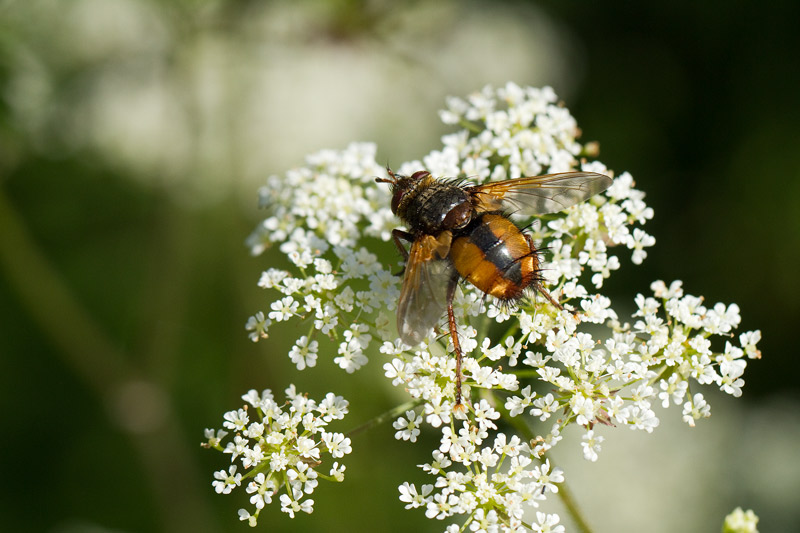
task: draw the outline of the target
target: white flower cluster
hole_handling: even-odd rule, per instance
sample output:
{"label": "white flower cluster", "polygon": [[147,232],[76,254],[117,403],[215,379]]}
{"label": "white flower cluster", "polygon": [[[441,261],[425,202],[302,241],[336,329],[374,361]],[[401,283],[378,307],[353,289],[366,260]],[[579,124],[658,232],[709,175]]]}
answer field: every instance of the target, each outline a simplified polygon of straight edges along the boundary
{"label": "white flower cluster", "polygon": [[318,477],[339,482],[344,479],[345,466],[334,461],[327,476],[316,471],[324,463],[323,454],[327,454],[334,459],[339,459],[352,451],[350,439],[341,433],[324,431],[329,422],[343,418],[348,413],[348,401],[331,393],[318,403],[297,392],[292,384],[286,391],[287,400],[283,405],[276,402],[271,391],[267,389],[260,394],[254,389],[241,397],[248,403],[243,408],[225,413],[223,427],[236,433],[223,448],[222,441],[229,433],[224,430],[205,429],[205,446],[231,455],[231,463],[239,461],[244,469],[244,474],[237,472],[239,465],[233,464],[226,470],[215,472],[212,485],[217,493],[228,494],[244,482],[255,512],[239,509],[240,520],[247,520],[251,526],[255,526],[261,511],[283,487],[285,493],[280,495],[281,510],[293,518],[297,512],[312,513],[314,500],[308,498],[318,486]]}
{"label": "white flower cluster", "polygon": [[[271,325],[292,319],[309,324],[288,355],[299,369],[314,366],[326,341],[336,353],[334,361],[349,373],[361,368],[375,345],[393,360],[384,364],[385,376],[423,404],[422,410],[410,410],[395,421],[396,438],[416,442],[423,422],[442,431],[442,444],[425,470],[438,478],[433,486],[402,485],[400,498],[411,507],[424,507],[429,518],[443,519],[458,514],[469,527],[474,531],[559,531],[558,516],[538,513],[533,518],[522,514],[526,506],[533,507],[564,478],[559,469],[550,470],[544,454],[561,440],[561,431],[571,423],[584,427],[583,457],[595,462],[603,441],[597,424],[652,431],[659,423],[655,406],[682,405],[684,420],[691,425],[711,411],[701,392],[690,390],[692,384],[715,385],[728,394],[740,396],[747,358],[758,358],[759,331],[740,334],[736,345],[732,334],[741,322],[736,304],[705,307],[701,298],[684,294],[680,282],[651,284],[652,296],[634,298],[638,310],[629,322],[621,321],[609,297],[597,292],[621,263],[612,248],[627,248],[634,264],[642,263],[655,240],[641,228],[654,215],[629,173],[621,173],[605,192],[560,213],[534,218],[514,217],[544,253],[544,286],[566,308],[562,310],[529,294],[512,307],[497,304],[470,285],[462,282],[454,300],[462,358],[464,409],[455,410],[455,360],[449,335],[430,337],[412,349],[398,340],[393,321],[401,283],[396,264],[382,264],[373,251],[391,252],[390,235],[398,223],[391,211],[388,188],[373,181],[387,174],[374,162],[375,146],[355,143],[342,152],[328,151],[309,157],[306,167],[269,179],[260,196],[271,212],[248,240],[254,254],[276,244],[292,266],[286,269],[270,268],[258,283],[274,295],[268,311],[256,313],[246,325],[253,341],[266,337]],[[510,83],[499,89],[487,88],[465,99],[449,98],[441,119],[464,128],[443,138],[443,148],[396,169],[406,175],[425,168],[435,176],[465,178],[475,183],[580,169],[614,176],[600,161],[587,161],[597,147],[579,143],[576,122],[550,89],[522,88]],[[524,427],[531,418],[549,422],[541,435],[509,436],[496,432],[494,421],[501,417]],[[505,334],[489,335],[489,323],[504,323]],[[476,389],[484,399],[473,404]],[[724,347],[713,343],[723,336]]]}
{"label": "white flower cluster", "polygon": [[[538,506],[539,502],[545,500],[547,492],[559,492],[556,484],[565,481],[560,468],[551,468],[548,460],[535,465],[529,446],[516,435],[509,438],[505,433],[498,433],[490,440],[489,430],[497,428],[492,420],[499,418],[499,413],[490,407],[485,399],[473,406],[478,425],[463,420],[457,432],[450,425],[443,428],[440,447],[433,452],[433,461],[420,466],[424,471],[436,477],[435,483],[422,485],[420,490],[413,484],[405,483],[399,487],[401,501],[406,503],[406,509],[423,507],[428,518],[442,520],[457,514],[468,516],[463,525],[450,524],[446,531],[463,531],[468,526],[473,531],[525,530],[546,525],[555,526],[560,518],[556,515],[537,513],[538,525],[525,523],[525,512]],[[562,525],[545,531],[563,531]]]}
{"label": "white flower cluster", "polygon": [[256,254],[276,243],[293,266],[292,270],[271,268],[263,273],[258,284],[261,288],[277,290],[281,296],[270,304],[270,311],[256,313],[245,325],[253,342],[266,337],[271,324],[298,318],[309,321],[310,333],[300,337],[288,354],[299,370],[315,366],[319,349],[319,338],[327,337],[338,342],[335,362],[350,374],[367,363],[366,351],[375,336],[389,338],[390,312],[396,307],[399,291],[396,278],[389,267],[379,263],[376,255],[363,246],[364,238],[377,237],[387,241],[395,221],[389,206],[388,193],[375,185],[374,176],[385,175],[385,170],[375,163],[375,145],[354,143],[343,152],[326,151],[308,157],[308,167],[289,172],[285,178],[271,177],[260,192],[263,203],[273,212],[248,239],[251,250]]}
{"label": "white flower cluster", "polygon": [[[401,173],[409,173],[424,167],[434,175],[445,176],[463,175],[482,181],[494,181],[541,174],[571,171],[580,166],[581,170],[609,174],[608,169],[598,161],[581,163],[578,158],[592,151],[575,140],[579,133],[576,122],[567,109],[557,104],[557,97],[551,88],[522,88],[510,82],[505,87],[495,90],[488,87],[466,99],[451,97],[447,100],[448,110],[440,112],[444,123],[461,125],[466,128],[443,138],[444,150],[432,152],[420,162],[407,163],[400,168]],[[643,224],[653,217],[653,210],[644,203],[644,193],[633,188],[633,180],[629,173],[622,173],[606,193],[607,201],[598,207],[595,203],[586,202],[570,209],[566,217],[559,217],[548,223],[549,231],[534,233],[536,239],[548,238],[547,246],[553,257],[545,274],[549,280],[578,278],[584,266],[593,271],[592,283],[599,289],[604,279],[620,266],[618,257],[607,255],[607,246],[624,245],[633,251],[632,260],[639,265],[646,256],[645,248],[655,244],[655,239],[633,224]],[[576,231],[584,233],[585,242],[580,242],[580,250],[574,250]]]}

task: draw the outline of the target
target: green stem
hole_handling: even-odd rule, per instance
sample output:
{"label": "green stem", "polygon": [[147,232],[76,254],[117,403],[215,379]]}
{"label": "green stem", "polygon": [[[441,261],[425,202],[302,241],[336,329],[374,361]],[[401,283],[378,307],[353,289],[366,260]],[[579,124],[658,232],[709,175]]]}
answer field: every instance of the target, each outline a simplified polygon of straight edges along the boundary
{"label": "green stem", "polygon": [[458,125],[463,128],[472,133],[475,134],[479,133],[484,130],[483,125],[468,120],[463,118],[462,117],[459,121]]}
{"label": "green stem", "polygon": [[[0,274],[5,275],[24,309],[43,334],[59,349],[53,351],[80,380],[97,395],[100,405],[118,406],[128,384],[153,380],[129,362],[137,358],[121,350],[80,302],[68,282],[54,266],[29,231],[22,216],[17,212],[4,190],[0,186]],[[163,404],[162,420],[156,428],[146,431],[130,430],[126,433],[138,454],[151,483],[158,502],[161,506],[166,530],[210,531],[214,529],[212,517],[206,513],[205,496],[192,487],[200,487],[199,475],[191,462],[185,459],[191,455],[170,402]],[[110,422],[119,423],[118,416],[109,408]],[[181,498],[174,500],[175,492],[180,492]],[[186,522],[188,516],[192,524]]]}
{"label": "green stem", "polygon": [[533,369],[529,370],[515,370],[511,371],[516,377],[521,378],[535,378],[539,377],[538,371]]}
{"label": "green stem", "polygon": [[415,399],[400,405],[373,418],[361,425],[348,432],[346,437],[352,437],[384,422],[389,419],[393,419],[409,410],[413,409],[418,406],[424,403],[424,399]]}
{"label": "green stem", "polygon": [[102,396],[109,395],[130,371],[125,358],[110,339],[104,334],[86,311],[80,305],[67,287],[67,283],[50,264],[29,233],[24,223],[2,190],[0,190],[0,268],[11,282],[22,305],[38,325],[60,349],[59,354],[64,357],[71,368],[91,387]]}
{"label": "green stem", "polygon": [[[559,483],[559,489],[557,493],[562,503],[571,517],[573,522],[580,532],[585,533],[592,533],[591,528],[586,520],[577,503],[572,492],[566,482]],[[549,461],[552,469],[554,461],[544,453],[541,459]]]}

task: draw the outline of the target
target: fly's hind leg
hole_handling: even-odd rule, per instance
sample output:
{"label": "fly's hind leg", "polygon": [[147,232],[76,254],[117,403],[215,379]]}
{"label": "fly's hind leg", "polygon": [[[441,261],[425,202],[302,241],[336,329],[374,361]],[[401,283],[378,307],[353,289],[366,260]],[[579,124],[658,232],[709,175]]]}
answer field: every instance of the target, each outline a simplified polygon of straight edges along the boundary
{"label": "fly's hind leg", "polygon": [[[565,310],[564,306],[558,301],[546,290],[542,284],[542,278],[540,274],[541,271],[539,267],[540,263],[540,258],[538,257],[539,251],[535,246],[531,237],[526,233],[523,234],[529,245],[532,254],[536,256],[537,272],[536,278],[532,286],[540,294],[555,307],[559,310]],[[574,316],[578,312],[576,311],[568,309]]]}
{"label": "fly's hind leg", "polygon": [[[553,298],[553,297],[541,284],[541,282],[536,282],[536,291],[546,298],[553,306],[560,310],[564,310],[564,306],[559,302]],[[575,313],[571,309],[570,312]]]}

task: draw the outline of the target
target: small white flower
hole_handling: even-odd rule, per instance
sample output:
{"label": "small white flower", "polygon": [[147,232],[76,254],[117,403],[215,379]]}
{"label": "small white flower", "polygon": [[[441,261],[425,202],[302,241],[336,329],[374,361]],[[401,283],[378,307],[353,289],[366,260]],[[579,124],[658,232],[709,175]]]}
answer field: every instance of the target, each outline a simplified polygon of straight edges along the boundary
{"label": "small white flower", "polygon": [[704,323],[704,329],[710,333],[715,334],[724,333],[728,333],[734,328],[738,327],[741,321],[740,310],[738,305],[734,303],[727,306],[721,303],[717,303],[713,308],[707,311]]}
{"label": "small white flower", "polygon": [[347,342],[354,341],[363,349],[368,347],[373,335],[368,334],[369,328],[366,324],[352,324],[349,329],[344,330],[344,337]]}
{"label": "small white flower", "polygon": [[284,449],[274,452],[270,456],[270,470],[277,472],[285,470],[289,463],[289,457]]}
{"label": "small white flower", "polygon": [[536,511],[536,523],[532,523],[532,531],[539,533],[563,533],[566,531],[563,525],[559,525],[560,518],[558,515],[545,513]]}
{"label": "small white flower", "polygon": [[660,422],[653,410],[648,407],[649,402],[644,405],[639,404],[630,406],[628,413],[628,423],[632,429],[645,430],[646,432],[650,433],[658,426]]}
{"label": "small white flower", "polygon": [[348,373],[352,373],[360,368],[369,361],[364,354],[360,343],[356,340],[351,340],[340,343],[338,351],[339,355],[333,361]]}
{"label": "small white flower", "polygon": [[218,471],[214,473],[215,480],[212,485],[218,494],[229,494],[233,489],[241,484],[242,475],[236,472],[237,468],[237,465],[232,465],[227,472],[223,470]]}
{"label": "small white flower", "polygon": [[473,405],[475,420],[482,429],[490,428],[493,429],[498,429],[494,421],[500,418],[500,413],[493,408],[485,399],[481,399],[479,403]]}
{"label": "small white flower", "polygon": [[277,287],[285,278],[289,276],[289,273],[285,271],[276,269],[270,269],[264,272],[263,272],[258,282],[258,286],[265,289]]}
{"label": "small white flower", "polygon": [[219,446],[222,440],[222,439],[229,433],[223,430],[217,430],[215,433],[215,429],[206,428],[204,431],[204,435],[206,439],[205,445],[208,447],[214,447]]}
{"label": "small white flower", "polygon": [[405,482],[398,487],[400,492],[400,501],[406,503],[405,508],[408,509],[426,506],[430,499],[428,495],[433,491],[433,485],[427,484],[421,486],[421,492],[418,492],[415,485]]}
{"label": "small white flower", "polygon": [[308,367],[312,367],[316,366],[318,348],[319,344],[317,340],[309,341],[308,336],[301,336],[290,351],[289,356],[292,361],[297,366],[298,370],[302,370]]}
{"label": "small white flower", "polygon": [[425,419],[428,424],[435,428],[439,427],[443,424],[449,423],[451,419],[451,415],[453,407],[450,403],[438,399],[435,401],[430,401],[425,403],[424,409]]}
{"label": "small white flower", "polygon": [[264,473],[258,473],[252,481],[249,482],[246,488],[246,492],[252,495],[249,502],[254,505],[257,509],[261,509],[272,502],[272,496],[274,495],[276,487],[274,481],[267,479]]}
{"label": "small white flower", "polygon": [[650,288],[656,297],[665,300],[669,300],[683,297],[684,294],[682,286],[682,281],[678,280],[672,281],[669,287],[666,286],[665,282],[661,280],[658,280],[651,283]]}
{"label": "small white flower", "polygon": [[419,425],[422,421],[422,417],[413,411],[406,411],[405,417],[400,417],[393,423],[393,427],[398,430],[395,434],[395,438],[398,440],[408,440],[413,443],[417,441],[417,437],[420,433]]}
{"label": "small white flower", "polygon": [[[607,189],[606,194],[611,198],[617,200],[624,200],[630,197],[633,185],[633,179],[630,173],[626,172],[622,172],[613,182],[611,186]],[[583,170],[589,170],[588,168]]]}
{"label": "small white flower", "polygon": [[524,412],[527,407],[531,405],[532,401],[536,397],[536,393],[532,390],[531,386],[527,386],[521,390],[522,396],[512,396],[508,398],[505,405],[505,409],[509,411],[510,416],[516,416]]}
{"label": "small white flower", "polygon": [[[313,439],[303,436],[297,438],[295,447],[297,452],[300,457],[311,459],[319,459],[320,451]],[[323,434],[323,440],[324,438],[324,432]]]}
{"label": "small white flower", "polygon": [[585,426],[591,423],[595,419],[596,406],[594,401],[590,398],[581,394],[576,394],[571,397],[569,404],[572,411],[576,416],[576,422],[580,425]]}
{"label": "small white flower", "polygon": [[757,359],[761,357],[761,352],[756,348],[757,344],[761,339],[761,334],[760,330],[746,332],[740,335],[740,342],[742,347],[749,358],[753,359]]}
{"label": "small white flower", "polygon": [[[397,386],[407,381],[406,364],[401,358],[395,358],[389,363],[385,363],[383,367],[385,371],[385,376],[390,379],[392,379],[392,385]],[[389,344],[387,342],[383,345]]]}
{"label": "small white flower", "polygon": [[288,481],[291,486],[308,494],[311,494],[318,483],[317,476],[317,472],[310,468],[307,463],[300,462],[294,467],[287,470],[287,475]]}
{"label": "small white flower", "polygon": [[252,448],[245,448],[242,453],[242,465],[246,468],[250,468],[259,465],[265,458],[265,454],[260,443],[256,443]]}
{"label": "small white flower", "polygon": [[269,314],[269,318],[278,322],[285,321],[292,317],[299,307],[299,303],[295,301],[292,296],[286,296],[280,300],[273,302],[270,306],[272,310]]}
{"label": "small white flower", "polygon": [[243,431],[245,427],[249,422],[249,417],[246,410],[242,409],[237,409],[239,410],[226,412],[223,417],[225,421],[222,426],[235,431]]}
{"label": "small white flower", "polygon": [[643,200],[639,198],[629,198],[622,202],[621,206],[629,213],[631,218],[641,224],[645,224],[647,220],[653,219],[654,213],[653,209],[647,206]]}
{"label": "small white flower", "polygon": [[433,519],[442,520],[454,514],[453,507],[457,506],[459,502],[458,498],[455,494],[439,493],[434,495],[432,500],[427,502],[426,517]]}
{"label": "small white flower", "polygon": [[705,400],[701,392],[694,395],[691,401],[686,402],[683,407],[683,419],[689,426],[694,427],[695,425],[695,421],[701,418],[706,418],[710,416],[710,407]]}
{"label": "small white flower", "polygon": [[336,307],[329,303],[327,303],[320,309],[319,309],[315,315],[317,319],[314,322],[314,327],[322,332],[322,333],[327,335],[330,331],[338,325],[338,319]]}
{"label": "small white flower", "polygon": [[340,458],[352,451],[350,438],[345,437],[345,435],[341,433],[332,433],[322,432],[322,439],[329,453],[335,458]]}
{"label": "small white flower", "polygon": [[662,402],[662,407],[666,408],[670,406],[670,397],[675,405],[679,405],[682,403],[688,388],[688,382],[679,378],[678,374],[673,374],[666,380],[660,380],[660,385],[661,391],[658,395]]}
{"label": "small white flower", "polygon": [[313,510],[314,500],[310,499],[302,500],[298,499],[302,497],[303,493],[299,491],[293,491],[294,495],[294,499],[285,494],[280,495],[281,511],[289,514],[290,518],[294,518],[296,513],[303,512],[310,514]]}
{"label": "small white flower", "polygon": [[534,407],[530,412],[533,416],[537,416],[542,421],[546,420],[562,406],[555,400],[555,398],[551,392],[542,397],[536,398],[533,402]]}
{"label": "small white flower", "polygon": [[248,510],[243,509],[239,509],[238,514],[240,521],[248,521],[248,525],[251,527],[256,527],[257,523],[257,516],[250,514]]}
{"label": "small white flower", "polygon": [[325,398],[320,403],[318,407],[319,412],[325,422],[330,422],[334,420],[342,419],[349,411],[349,402],[341,396],[337,396],[332,393],[327,393]]}
{"label": "small white flower", "polygon": [[599,456],[598,454],[601,449],[600,444],[604,441],[604,437],[595,434],[594,430],[588,430],[582,438],[582,442],[581,444],[583,448],[584,458],[595,463]]}
{"label": "small white flower", "polygon": [[249,337],[254,343],[263,338],[268,338],[269,336],[267,332],[272,322],[271,320],[265,317],[263,312],[258,312],[249,318],[245,326],[246,330],[250,332]]}
{"label": "small white flower", "polygon": [[346,469],[346,465],[341,465],[340,466],[338,462],[334,462],[329,474],[333,478],[338,482],[342,482],[344,479],[344,472]]}

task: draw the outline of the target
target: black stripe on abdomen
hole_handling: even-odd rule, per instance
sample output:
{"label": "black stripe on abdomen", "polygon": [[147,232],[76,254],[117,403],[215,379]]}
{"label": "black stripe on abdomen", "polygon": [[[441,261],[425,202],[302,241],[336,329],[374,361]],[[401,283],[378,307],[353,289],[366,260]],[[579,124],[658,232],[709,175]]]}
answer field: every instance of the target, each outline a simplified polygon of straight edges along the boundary
{"label": "black stripe on abdomen", "polygon": [[[508,247],[503,240],[504,235],[496,235],[493,230],[492,225],[486,221],[481,216],[481,219],[468,238],[485,254],[485,260],[490,262],[497,268],[498,272],[503,278],[508,280],[515,284],[519,284],[523,282],[521,267],[518,258],[513,257]],[[513,227],[513,224],[509,221],[503,221],[506,222]]]}

